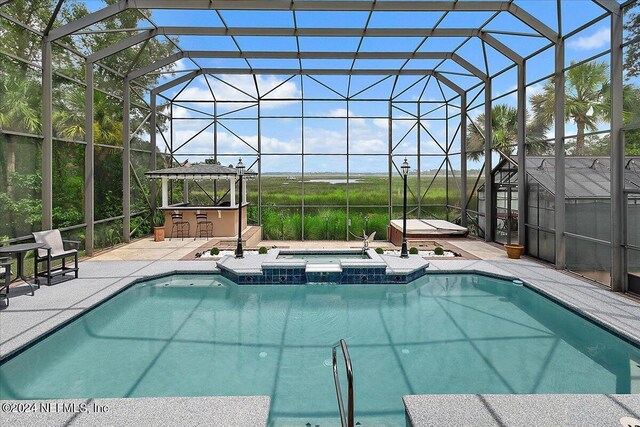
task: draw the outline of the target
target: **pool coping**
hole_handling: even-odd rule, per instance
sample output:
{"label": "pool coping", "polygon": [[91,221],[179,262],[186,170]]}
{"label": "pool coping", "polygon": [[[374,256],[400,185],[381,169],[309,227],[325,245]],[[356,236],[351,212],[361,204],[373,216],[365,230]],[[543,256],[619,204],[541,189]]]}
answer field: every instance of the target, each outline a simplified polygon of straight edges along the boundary
{"label": "pool coping", "polygon": [[[517,278],[523,281],[527,287],[634,344],[640,347],[640,304],[622,295],[613,293],[585,280],[528,260],[431,260],[426,274],[479,274],[509,280]],[[98,271],[111,266],[124,270],[94,294],[78,302],[71,301],[70,309],[88,299],[88,304],[78,307],[73,314],[66,313],[48,318],[20,334],[18,339],[11,338],[0,343],[0,359],[3,363],[10,358],[94,308],[140,281],[175,274],[213,274],[221,272],[218,268],[198,261],[158,261],[140,262],[140,268],[136,269],[134,274],[127,274],[126,268],[136,262],[104,261],[86,261],[81,264],[81,279],[89,264]],[[553,409],[553,402],[565,399],[567,395],[505,395],[512,399],[514,410],[518,408],[528,415],[546,413]],[[489,395],[454,395],[447,404],[440,400],[439,413],[429,412],[428,416],[435,417],[439,414],[455,414],[462,403],[474,397],[489,402]],[[422,397],[421,404],[412,408],[414,418],[433,406],[439,395],[403,396],[405,403],[407,398]],[[611,395],[587,394],[575,399],[584,403],[584,411],[589,412],[594,409],[586,403],[596,401],[598,405],[604,405]],[[162,409],[154,416],[171,418],[172,408],[162,404]],[[536,400],[537,396],[550,396],[549,404],[530,405]],[[58,286],[64,287],[69,285],[61,284],[36,291],[36,296],[44,291],[55,291]],[[132,399],[113,399],[113,402],[127,406]],[[1,310],[0,320],[8,318],[12,311]],[[30,297],[23,297],[24,303],[25,312],[30,310],[27,302]],[[22,414],[25,425],[32,424],[26,421],[35,419]],[[491,416],[491,407],[485,404],[485,409]],[[4,322],[0,321],[0,331],[4,330]],[[493,418],[490,425],[500,424]],[[189,402],[195,398],[182,398]],[[12,307],[18,300],[12,299]],[[626,400],[630,395],[621,395]],[[23,402],[6,400],[1,402]],[[71,402],[70,398],[62,402]],[[55,417],[47,420],[55,421]],[[517,425],[507,423],[501,425]]]}
{"label": "pool coping", "polygon": [[547,394],[477,395],[471,394],[449,395],[413,395],[403,396],[407,426],[512,426],[606,426],[621,427],[621,418],[626,417],[640,418],[640,395],[600,394]]}
{"label": "pool coping", "polygon": [[[406,284],[426,274],[429,263],[425,258],[414,255],[403,259],[399,255],[379,254],[372,248],[334,250],[330,249],[291,249],[271,248],[264,254],[252,254],[239,258],[229,255],[223,257],[216,263],[223,276],[241,285],[255,284],[264,285],[275,284],[298,285],[320,282],[346,284],[366,283],[375,284],[387,283]],[[327,254],[334,255],[340,260],[335,263],[312,263],[302,258],[278,258],[282,254]],[[367,254],[367,259],[339,258],[342,254]]]}
{"label": "pool coping", "polygon": [[165,427],[206,426],[225,427],[229,426],[246,427],[267,427],[270,404],[270,396],[213,396],[206,397],[121,398],[69,399],[42,400],[2,401],[2,417],[4,425],[16,427],[22,426],[29,427],[37,425],[56,426],[80,425],[90,427],[126,425],[161,425]]}

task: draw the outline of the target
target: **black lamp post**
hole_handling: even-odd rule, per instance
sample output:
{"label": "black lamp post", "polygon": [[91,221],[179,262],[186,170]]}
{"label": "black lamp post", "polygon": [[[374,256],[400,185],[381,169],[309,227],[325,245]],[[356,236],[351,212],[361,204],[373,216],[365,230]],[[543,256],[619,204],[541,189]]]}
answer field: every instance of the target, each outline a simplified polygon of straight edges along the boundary
{"label": "black lamp post", "polygon": [[238,177],[239,187],[238,215],[238,235],[237,246],[235,254],[235,258],[243,258],[242,237],[241,235],[242,231],[242,212],[243,190],[243,186],[242,179],[245,172],[245,167],[240,157],[238,164],[236,166],[236,172]]}
{"label": "black lamp post", "polygon": [[406,221],[407,223],[407,179],[410,167],[408,163],[406,157],[402,165],[401,164],[401,169],[403,177],[404,188],[403,193],[403,231],[401,251],[400,258],[408,258],[407,239],[406,234],[407,226]]}

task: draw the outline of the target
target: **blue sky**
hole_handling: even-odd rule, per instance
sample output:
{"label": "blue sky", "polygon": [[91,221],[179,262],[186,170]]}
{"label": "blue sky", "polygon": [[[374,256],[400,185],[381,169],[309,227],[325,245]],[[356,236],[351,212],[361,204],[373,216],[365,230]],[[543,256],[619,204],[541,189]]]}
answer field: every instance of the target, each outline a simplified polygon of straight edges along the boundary
{"label": "blue sky", "polygon": [[[271,101],[261,102],[263,172],[300,172],[302,164],[301,149],[304,138],[305,153],[318,154],[305,159],[305,171],[346,172],[346,160],[328,154],[359,154],[371,156],[351,160],[351,172],[386,172],[386,158],[373,156],[386,153],[388,148],[388,102],[346,102],[316,79],[346,96],[349,79],[345,76],[295,77],[282,85],[289,76],[259,75],[257,81],[261,95],[279,86],[270,95]],[[211,100],[210,85],[217,98],[238,103],[218,105],[218,114],[245,107],[241,112],[228,114],[218,129],[219,151],[251,157],[257,147],[257,120],[235,120],[256,117],[258,111],[250,96],[257,96],[253,77],[242,75],[220,76],[221,80],[197,78],[186,87],[180,86],[165,93],[169,98],[181,91],[178,100]],[[442,93],[436,82],[419,76],[401,76],[393,93],[398,101],[422,100],[421,113],[440,107],[438,111],[423,116],[420,142],[421,152],[440,156],[447,137],[453,151],[459,150],[459,137],[453,138],[460,119],[450,119],[448,126],[440,118],[444,109]],[[211,10],[192,11],[154,10],[151,17],[158,26],[224,26],[223,22],[230,27],[294,27],[294,17],[291,11],[261,12],[222,11],[219,15]],[[334,38],[300,37],[300,51],[355,51],[359,45],[362,52],[391,51],[450,52],[465,39],[430,38],[425,41],[421,38]],[[565,63],[582,60],[608,49],[610,26],[607,18],[567,39]],[[298,28],[330,27],[345,28],[364,28],[369,12],[297,12],[295,17]],[[368,28],[431,28],[442,18],[442,12],[373,12]],[[393,145],[398,156],[417,154],[418,134],[415,119],[398,108],[413,108],[412,113],[417,114],[416,107],[398,103],[393,122]],[[176,120],[174,124],[174,146],[180,145],[210,123],[208,114],[213,114],[213,104],[202,102],[182,105],[204,110],[206,115],[178,107],[174,109],[174,116],[194,120]],[[566,34],[605,12],[591,0],[563,0],[562,5],[562,31]],[[237,37],[236,41],[243,51],[297,51],[295,37]],[[432,69],[440,60],[414,59],[405,64],[404,60],[359,60],[353,63],[353,69],[396,69],[402,66],[407,69]],[[516,4],[556,31],[558,27],[555,0],[516,0]],[[185,50],[211,50],[238,51],[234,41],[228,37],[191,37],[180,38],[180,47]],[[438,24],[438,28],[479,28],[494,14],[489,12],[452,12]],[[549,43],[545,38],[494,34],[495,38],[526,57]],[[178,151],[178,159],[203,160],[192,153],[212,153],[214,127],[210,127]],[[553,71],[553,51],[552,47],[527,63],[527,82],[532,83]],[[483,28],[488,31],[507,31],[533,34],[532,30],[512,15],[502,12]],[[456,52],[479,69],[485,70],[483,47],[478,38],[472,38]],[[478,82],[477,78],[455,75],[466,70],[452,60],[447,60],[438,67],[453,82],[467,90]],[[493,97],[500,96],[516,89],[516,73],[514,69],[493,79]],[[394,78],[388,78],[354,99],[390,98]],[[248,68],[243,59],[196,59],[198,66],[214,68]],[[298,68],[298,60],[250,59],[252,68]],[[302,60],[303,68],[350,68],[352,60]],[[494,74],[510,64],[508,59],[486,45],[489,73]],[[384,78],[384,76],[354,76],[351,80],[351,95]],[[298,101],[276,101],[283,98],[301,98],[303,91],[305,99],[332,98],[325,102],[304,101],[304,130],[300,118],[293,118],[301,113],[302,103]],[[190,60],[181,60],[176,65],[176,76],[197,67]],[[423,169],[439,167],[440,157],[424,157]],[[543,81],[527,87],[528,97],[541,90]],[[513,93],[496,101],[515,106],[516,99]],[[453,98],[454,92],[443,86],[445,98]],[[469,111],[472,119],[483,111],[481,107]],[[567,135],[576,132],[572,123],[566,125]],[[101,1],[88,1],[92,9],[100,7]],[[455,169],[459,166],[459,157],[451,159]],[[450,115],[457,112],[456,107],[449,107]],[[609,62],[609,56],[605,55],[598,60]],[[483,104],[481,95],[474,106]],[[600,129],[608,129],[608,123],[602,123]],[[351,144],[346,147],[347,131]],[[239,91],[220,81],[227,81]],[[351,118],[347,125],[347,109]]]}

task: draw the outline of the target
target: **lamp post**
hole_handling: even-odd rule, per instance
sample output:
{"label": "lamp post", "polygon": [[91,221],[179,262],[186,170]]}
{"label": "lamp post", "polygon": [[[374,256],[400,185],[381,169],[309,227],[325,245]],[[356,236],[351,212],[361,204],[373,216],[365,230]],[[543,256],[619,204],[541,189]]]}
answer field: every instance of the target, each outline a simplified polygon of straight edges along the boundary
{"label": "lamp post", "polygon": [[401,258],[408,258],[407,241],[406,233],[407,227],[407,179],[410,167],[408,163],[406,157],[401,165],[401,169],[403,177],[403,222],[401,254],[400,255]]}
{"label": "lamp post", "polygon": [[241,235],[242,231],[242,212],[243,190],[243,185],[242,181],[245,171],[245,167],[240,157],[238,164],[236,166],[236,172],[238,177],[239,187],[238,215],[238,235],[237,246],[235,254],[235,258],[243,258],[242,237]]}

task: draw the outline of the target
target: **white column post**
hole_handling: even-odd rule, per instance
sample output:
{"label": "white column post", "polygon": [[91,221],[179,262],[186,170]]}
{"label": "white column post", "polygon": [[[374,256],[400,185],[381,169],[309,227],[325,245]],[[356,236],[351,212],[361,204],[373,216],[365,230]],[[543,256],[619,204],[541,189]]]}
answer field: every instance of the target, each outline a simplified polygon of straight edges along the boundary
{"label": "white column post", "polygon": [[242,204],[248,203],[247,202],[247,181],[245,178],[242,183],[242,193],[243,195],[242,200]]}
{"label": "white column post", "polygon": [[168,205],[168,180],[166,177],[162,177],[164,178],[161,178],[162,188],[162,207],[167,207]]}
{"label": "white column post", "polygon": [[184,204],[188,204],[189,202],[189,184],[188,179],[185,178],[183,182],[183,200]]}
{"label": "white column post", "polygon": [[229,179],[230,193],[230,205],[231,207],[236,206],[236,184],[235,179],[231,178]]}

